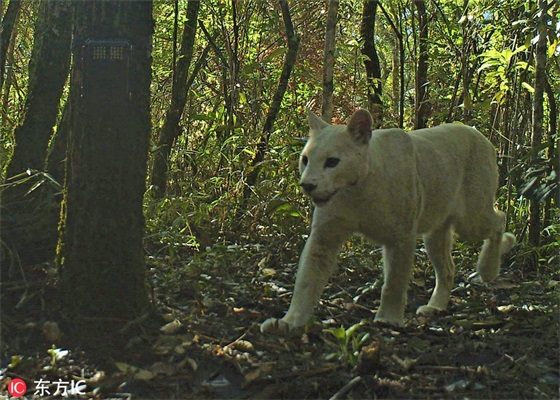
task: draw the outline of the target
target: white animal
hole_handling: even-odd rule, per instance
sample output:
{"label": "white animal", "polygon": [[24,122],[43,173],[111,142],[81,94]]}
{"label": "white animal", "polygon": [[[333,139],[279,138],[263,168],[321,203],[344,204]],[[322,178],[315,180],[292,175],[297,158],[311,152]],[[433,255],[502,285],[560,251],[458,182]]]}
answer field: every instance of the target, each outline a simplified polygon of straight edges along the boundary
{"label": "white animal", "polygon": [[412,269],[417,237],[422,234],[428,255],[435,269],[436,285],[428,304],[418,308],[417,313],[427,315],[447,307],[453,283],[455,267],[451,254],[454,232],[467,241],[485,241],[476,267],[483,282],[494,280],[500,270],[500,256],[515,246],[515,236],[505,232],[505,215],[494,207],[498,178],[495,150],[490,142],[474,128],[459,124],[448,124],[406,133],[399,129],[372,130],[372,116],[365,110],[357,110],[346,125],[330,125],[312,113],[308,113],[310,130],[309,139],[300,156],[301,189],[315,204],[310,235],[301,255],[291,305],[283,319],[270,318],[261,325],[261,332],[285,335],[301,331],[311,317],[323,290],[337,263],[337,254],[344,241],[354,233],[362,234],[383,246],[384,278],[380,306],[375,317],[376,321],[402,326],[408,286]]}

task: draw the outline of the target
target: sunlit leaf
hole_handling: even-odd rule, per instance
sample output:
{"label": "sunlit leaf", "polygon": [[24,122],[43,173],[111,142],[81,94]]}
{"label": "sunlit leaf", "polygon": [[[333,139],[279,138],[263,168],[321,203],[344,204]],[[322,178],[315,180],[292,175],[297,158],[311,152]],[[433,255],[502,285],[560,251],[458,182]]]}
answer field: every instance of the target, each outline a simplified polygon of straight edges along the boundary
{"label": "sunlit leaf", "polygon": [[535,89],[528,83],[526,82],[522,82],[522,87],[526,89],[528,92],[533,93],[534,93]]}

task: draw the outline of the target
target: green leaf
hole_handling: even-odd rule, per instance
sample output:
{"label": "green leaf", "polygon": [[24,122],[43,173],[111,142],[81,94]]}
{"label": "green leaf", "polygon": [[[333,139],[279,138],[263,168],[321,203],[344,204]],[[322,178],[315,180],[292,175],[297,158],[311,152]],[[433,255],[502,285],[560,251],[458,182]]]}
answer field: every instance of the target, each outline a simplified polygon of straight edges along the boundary
{"label": "green leaf", "polygon": [[8,368],[13,369],[17,367],[23,360],[23,359],[21,356],[17,355],[12,355],[11,358],[11,362],[8,366]]}
{"label": "green leaf", "polygon": [[362,323],[361,322],[354,325],[353,325],[346,330],[346,335],[349,336],[349,337],[354,335],[357,329],[361,327],[362,325]]}
{"label": "green leaf", "polygon": [[535,90],[530,84],[526,82],[522,82],[522,84],[521,84],[523,88],[525,88],[528,92],[532,94]]}
{"label": "green leaf", "polygon": [[346,338],[346,331],[342,325],[341,327],[328,329],[325,331],[333,335],[336,339],[341,340],[345,340]]}
{"label": "green leaf", "polygon": [[270,215],[279,214],[285,216],[289,216],[299,218],[301,218],[303,215],[299,209],[285,200],[281,199],[275,199],[270,201],[267,208]]}
{"label": "green leaf", "polygon": [[286,53],[287,49],[284,47],[279,47],[266,56],[263,61],[265,62],[269,62],[278,57]]}
{"label": "green leaf", "polygon": [[552,58],[555,53],[560,52],[560,39],[557,38],[556,40],[552,42],[548,49],[548,57],[551,58]]}

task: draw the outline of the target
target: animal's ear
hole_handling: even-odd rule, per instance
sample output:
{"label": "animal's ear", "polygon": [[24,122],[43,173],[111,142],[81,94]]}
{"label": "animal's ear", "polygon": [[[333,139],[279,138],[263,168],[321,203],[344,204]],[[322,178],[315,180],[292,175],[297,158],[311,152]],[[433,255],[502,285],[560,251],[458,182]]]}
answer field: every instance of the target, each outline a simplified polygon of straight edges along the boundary
{"label": "animal's ear", "polygon": [[309,109],[307,110],[308,120],[309,126],[311,131],[318,131],[328,126],[329,126],[329,124],[316,115],[311,111]]}
{"label": "animal's ear", "polygon": [[367,144],[371,138],[373,121],[371,114],[367,110],[361,109],[355,112],[350,119],[347,126],[347,129],[351,137],[358,142],[363,144]]}

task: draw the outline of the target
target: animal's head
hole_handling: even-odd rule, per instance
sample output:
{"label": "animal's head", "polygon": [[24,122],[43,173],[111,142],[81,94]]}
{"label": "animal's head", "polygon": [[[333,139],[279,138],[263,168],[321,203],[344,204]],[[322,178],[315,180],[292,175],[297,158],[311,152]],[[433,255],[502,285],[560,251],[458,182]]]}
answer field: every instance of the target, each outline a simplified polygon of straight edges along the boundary
{"label": "animal's head", "polygon": [[301,175],[300,185],[303,192],[311,198],[316,206],[321,206],[326,204],[340,191],[356,185],[367,176],[369,169],[369,153],[368,149],[372,130],[372,118],[369,112],[365,110],[358,110],[352,116],[347,125],[330,125],[308,110],[308,119],[310,130],[309,139],[300,156],[299,167]]}

